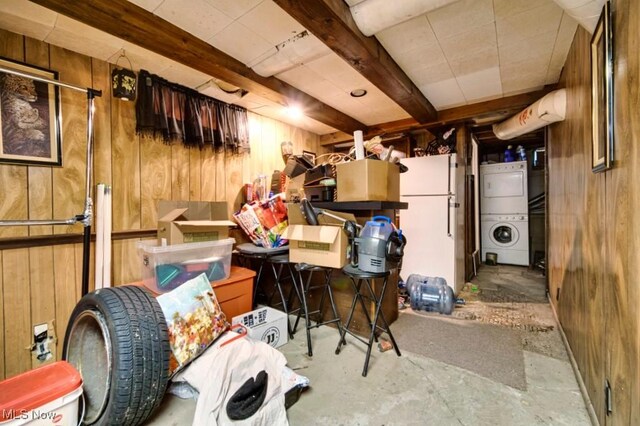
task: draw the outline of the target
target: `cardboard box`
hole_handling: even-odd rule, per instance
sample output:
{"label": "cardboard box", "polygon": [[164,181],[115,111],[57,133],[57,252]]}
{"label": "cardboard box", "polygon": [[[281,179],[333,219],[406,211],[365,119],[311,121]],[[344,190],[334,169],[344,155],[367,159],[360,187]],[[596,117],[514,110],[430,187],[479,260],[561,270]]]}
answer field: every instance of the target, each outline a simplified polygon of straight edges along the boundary
{"label": "cardboard box", "polygon": [[377,160],[366,159],[344,163],[340,163],[336,165],[337,182],[337,201],[400,201],[400,195],[399,184],[400,178],[398,165],[388,162]]}
{"label": "cardboard box", "polygon": [[[294,263],[307,263],[313,265],[335,268],[341,268],[346,265],[349,259],[347,255],[348,237],[342,228],[344,222],[322,214],[318,215],[319,226],[308,225],[301,212],[300,205],[291,203],[287,205],[288,209],[289,227],[283,232],[283,238],[288,238],[290,247],[289,254],[290,261]],[[345,219],[355,221],[355,217],[351,214],[326,210],[327,212]]]}
{"label": "cardboard box", "polygon": [[295,178],[289,178],[287,183],[285,200],[288,202],[298,202],[304,198],[305,196],[303,187],[304,183],[304,174],[296,176]]}
{"label": "cardboard box", "polygon": [[288,340],[288,335],[287,318],[284,312],[268,307],[263,307],[242,315],[237,316],[232,318],[232,325],[238,324],[242,324],[247,328],[248,336],[253,339],[262,341],[276,348],[286,344]]}
{"label": "cardboard box", "polygon": [[161,200],[158,207],[158,241],[160,245],[164,239],[167,245],[208,241],[214,241],[228,238],[229,232],[229,227],[236,226],[235,222],[228,220],[227,202],[203,202],[171,201]]}

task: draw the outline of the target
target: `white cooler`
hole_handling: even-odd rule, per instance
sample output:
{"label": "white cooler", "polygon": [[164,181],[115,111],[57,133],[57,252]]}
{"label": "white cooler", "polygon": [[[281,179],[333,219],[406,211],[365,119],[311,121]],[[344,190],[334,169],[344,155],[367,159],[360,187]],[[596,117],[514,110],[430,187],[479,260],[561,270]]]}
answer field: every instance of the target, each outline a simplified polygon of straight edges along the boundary
{"label": "white cooler", "polygon": [[0,382],[0,426],[41,425],[74,426],[78,425],[78,400],[82,392],[82,379],[77,370],[70,364],[64,361],[59,361],[10,378]]}

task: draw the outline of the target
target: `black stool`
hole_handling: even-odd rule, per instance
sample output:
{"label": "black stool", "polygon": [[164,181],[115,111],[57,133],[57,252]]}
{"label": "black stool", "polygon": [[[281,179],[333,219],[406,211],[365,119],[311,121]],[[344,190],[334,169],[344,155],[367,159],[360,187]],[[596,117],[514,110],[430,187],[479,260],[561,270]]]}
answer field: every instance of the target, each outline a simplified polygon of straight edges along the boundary
{"label": "black stool", "polygon": [[[297,316],[293,331],[295,333],[302,313],[305,317],[305,325],[307,337],[308,355],[313,356],[310,330],[325,324],[336,323],[338,328],[339,334],[343,336],[342,326],[340,318],[337,313],[331,286],[331,268],[300,263],[295,265],[299,275],[300,293],[302,306]],[[307,302],[307,296],[310,290],[322,288],[322,294],[318,310],[309,312]],[[333,315],[333,319],[326,321],[322,319],[324,303],[327,293],[330,300],[331,308]],[[310,286],[314,272],[323,272],[325,277],[323,285]],[[311,325],[309,317],[312,315],[319,315],[315,325]],[[308,274],[306,281],[303,279],[302,272],[307,270]]]}
{"label": "black stool", "polygon": [[[376,331],[379,329],[388,334],[397,355],[401,356],[400,351],[392,334],[381,308],[390,272],[388,271],[379,273],[363,271],[348,265],[342,269],[346,275],[350,277],[355,293],[346,325],[342,327],[341,338],[336,349],[335,353],[339,355],[342,345],[346,343],[345,338],[346,333],[350,334],[354,337],[368,346],[362,376],[366,377],[372,348],[374,340],[377,341]],[[356,305],[359,302],[370,325],[371,331],[368,342],[348,329],[352,320]],[[375,294],[371,285],[371,279],[382,278],[383,283],[379,298]],[[375,309],[374,319],[371,321],[364,299],[368,299],[374,303]],[[364,282],[370,295],[362,294],[361,289]],[[377,325],[379,317],[382,321],[384,327]]]}
{"label": "black stool", "polygon": [[[293,293],[295,293],[302,307],[302,298],[297,287],[296,278],[290,263],[288,254],[282,254],[280,255],[270,256],[266,258],[266,262],[271,266],[275,281],[274,285],[275,289],[269,297],[268,295],[268,304],[271,305],[272,298],[276,291],[277,290],[280,296],[281,302],[273,305],[272,306],[282,305],[282,309],[287,317],[287,324],[289,337],[293,339],[293,330],[289,321],[289,314],[295,312],[290,310],[289,306],[292,302]],[[291,280],[291,289],[287,298],[285,298],[282,286],[283,280],[287,279],[287,278]],[[288,276],[283,276],[285,271],[288,271]],[[300,312],[300,308],[298,308],[298,312]]]}
{"label": "black stool", "polygon": [[[236,246],[235,253],[249,263],[253,260],[257,261],[259,265],[256,276],[255,281],[252,304],[255,306],[258,287],[259,287],[263,269],[266,262],[270,257],[285,254],[289,252],[289,246],[283,246],[275,248],[267,248],[259,247],[251,243],[244,243]],[[249,266],[246,263],[245,266]]]}

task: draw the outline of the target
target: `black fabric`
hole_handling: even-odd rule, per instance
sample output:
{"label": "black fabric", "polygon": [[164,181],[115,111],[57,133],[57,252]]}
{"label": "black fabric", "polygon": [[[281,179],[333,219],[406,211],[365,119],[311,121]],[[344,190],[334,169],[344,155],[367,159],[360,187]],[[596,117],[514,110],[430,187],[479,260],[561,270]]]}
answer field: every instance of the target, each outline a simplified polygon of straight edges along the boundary
{"label": "black fabric", "polygon": [[268,374],[263,370],[258,373],[255,379],[253,378],[248,379],[234,394],[228,402],[226,408],[229,419],[234,420],[244,420],[254,415],[262,405],[266,396],[268,384]]}
{"label": "black fabric", "polygon": [[197,147],[201,149],[208,146],[237,153],[249,152],[249,129],[247,112],[245,108],[225,103],[203,95],[191,89],[172,83],[141,69],[138,80],[138,99],[136,105],[136,133],[162,138],[167,143],[178,141],[189,147]]}

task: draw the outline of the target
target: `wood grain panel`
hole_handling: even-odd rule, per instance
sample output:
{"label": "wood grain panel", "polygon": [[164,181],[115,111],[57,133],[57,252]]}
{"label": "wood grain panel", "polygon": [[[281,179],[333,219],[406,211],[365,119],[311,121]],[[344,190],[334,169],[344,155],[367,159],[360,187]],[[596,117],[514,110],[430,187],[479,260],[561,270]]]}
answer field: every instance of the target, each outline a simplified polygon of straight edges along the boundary
{"label": "wood grain panel", "polygon": [[[91,61],[91,86],[98,90],[102,90],[102,96],[95,98],[94,103],[95,107],[94,116],[94,163],[93,184],[94,192],[97,184],[102,183],[110,185],[112,183],[111,162],[111,105],[112,101],[111,90],[111,68],[108,63],[92,58]],[[94,195],[94,203],[96,198]]]}
{"label": "wood grain panel", "polygon": [[249,135],[251,151],[250,156],[250,164],[249,181],[246,183],[251,183],[255,179],[262,169],[262,137],[263,123],[267,120],[266,118],[253,113],[248,113],[250,128],[250,133]]}
{"label": "wood grain panel", "polygon": [[194,201],[201,201],[201,182],[202,166],[201,155],[202,151],[197,148],[188,149],[189,153],[189,200]]}
{"label": "wood grain panel", "polygon": [[[28,196],[29,219],[49,219],[53,218],[52,179],[52,167],[44,167],[28,166],[28,183],[29,187]],[[49,57],[49,47],[46,43],[29,38],[25,38],[25,62],[48,69],[50,68]],[[29,229],[29,235],[48,235],[52,234],[53,230],[51,226],[31,226]]]}
{"label": "wood grain panel", "polygon": [[[27,193],[27,167],[23,166],[0,164],[0,181],[5,189],[0,192],[0,217],[4,220],[23,220],[28,218],[27,198],[23,195]],[[24,61],[24,48],[23,37],[13,33],[4,30],[0,30],[0,56],[19,61]],[[19,227],[0,227],[0,238],[5,237],[28,235],[28,228],[23,226]]]}
{"label": "wood grain panel", "polygon": [[201,191],[201,201],[215,201],[216,197],[216,156],[214,150],[210,148],[205,148],[201,153],[201,175],[200,179]]}
{"label": "wood grain panel", "polygon": [[4,306],[5,362],[5,375],[10,377],[31,369],[30,347],[32,339],[30,299],[24,296],[29,295],[29,254],[28,249],[20,249],[16,250],[7,250],[3,252],[3,298]]}
{"label": "wood grain panel", "polygon": [[[565,65],[561,82],[568,90],[567,120],[550,127],[549,152],[549,237],[549,281],[552,298],[560,291],[557,305],[560,319],[575,356],[600,424],[625,425],[640,424],[640,331],[640,290],[636,282],[640,269],[637,254],[640,247],[640,220],[637,213],[640,206],[640,199],[635,188],[640,177],[640,151],[637,143],[640,133],[637,111],[640,106],[640,67],[637,53],[640,46],[640,3],[629,0],[619,0],[612,3],[614,22],[614,89],[615,133],[614,169],[596,175],[591,172],[590,65],[589,50],[590,34],[579,28]],[[612,387],[612,414],[606,415],[604,385],[607,379]]]}
{"label": "wood grain panel", "polygon": [[133,103],[115,99],[111,102],[112,162],[112,172],[113,186],[112,199],[114,208],[113,213],[113,231],[133,229],[138,229],[140,225],[141,204],[140,197],[140,174],[135,172],[140,170],[140,151],[139,138],[135,133],[135,107]]}
{"label": "wood grain panel", "polygon": [[[55,312],[55,302],[56,298],[54,278],[53,249],[52,247],[27,248],[28,255],[29,275],[28,279],[30,286],[31,329],[37,325],[47,323],[56,319]],[[54,358],[46,362],[32,360],[31,368],[35,368],[55,360],[55,352]]]}
{"label": "wood grain panel", "polygon": [[591,173],[590,161],[591,147],[589,35],[586,31],[579,29],[568,57],[560,84],[568,89],[567,120],[549,128],[549,247],[549,283],[552,300],[558,307],[558,314],[571,346],[596,413],[600,419],[604,419],[605,344],[604,340],[605,326],[602,320],[604,313],[603,297],[606,285],[601,267],[605,256],[603,241],[605,230],[605,175]]}
{"label": "wood grain panel", "polygon": [[167,200],[171,199],[172,187],[171,179],[172,175],[171,154],[172,150],[170,146],[165,144],[161,140],[145,136],[140,136],[140,150],[141,218],[141,228],[155,228],[157,225],[157,204],[159,200],[163,199]]}
{"label": "wood grain panel", "polygon": [[616,140],[614,147],[614,167],[607,175],[606,183],[607,209],[607,224],[616,224],[609,227],[605,241],[607,250],[605,273],[605,281],[610,287],[606,293],[607,317],[607,347],[609,351],[608,377],[612,387],[613,411],[607,419],[607,424],[640,424],[640,374],[640,350],[638,344],[640,337],[640,292],[638,284],[638,242],[640,231],[638,218],[637,183],[640,176],[638,146],[640,134],[640,124],[638,118],[638,109],[640,105],[640,63],[638,56],[640,45],[640,4],[633,0],[621,0],[613,3],[614,59],[614,121],[614,132]]}
{"label": "wood grain panel", "polygon": [[229,217],[232,217],[233,212],[239,210],[243,202],[242,189],[243,182],[242,163],[242,156],[238,155],[227,155],[225,163],[225,172],[227,177],[226,192],[224,200],[228,203],[228,211]]}
{"label": "wood grain panel", "polygon": [[56,320],[55,327],[58,338],[57,351],[57,359],[62,359],[63,343],[64,336],[69,318],[77,302],[77,287],[76,282],[77,266],[75,258],[75,251],[73,245],[63,245],[53,247],[54,263],[54,278],[56,299],[55,300],[56,305],[55,308]]}
{"label": "wood grain panel", "polygon": [[227,153],[223,151],[218,151],[214,153],[215,175],[215,201],[226,201],[226,190],[227,182],[226,159]]}
{"label": "wood grain panel", "polygon": [[136,244],[140,239],[136,239],[134,240],[124,240],[114,241],[113,246],[113,261],[114,265],[113,278],[114,285],[117,286],[136,281],[141,280],[141,260],[137,252]]}
{"label": "wood grain panel", "polygon": [[[56,218],[64,219],[72,217],[84,211],[85,197],[86,153],[86,137],[87,115],[86,94],[67,89],[60,89],[62,117],[62,134],[63,142],[62,155],[63,167],[53,169],[53,211]],[[59,72],[59,80],[87,87],[91,85],[91,62],[88,57],[51,45],[50,52],[51,68]],[[71,226],[58,226],[54,228],[54,233],[82,232],[80,224]]]}
{"label": "wood grain panel", "polygon": [[189,200],[189,180],[190,176],[189,163],[189,150],[182,146],[181,144],[175,143],[171,148],[172,178],[172,200]]}
{"label": "wood grain panel", "polygon": [[0,251],[0,295],[2,296],[2,300],[0,303],[0,380],[4,380],[5,376],[5,334],[4,311],[4,302],[5,298],[4,294],[3,275],[3,251]]}

